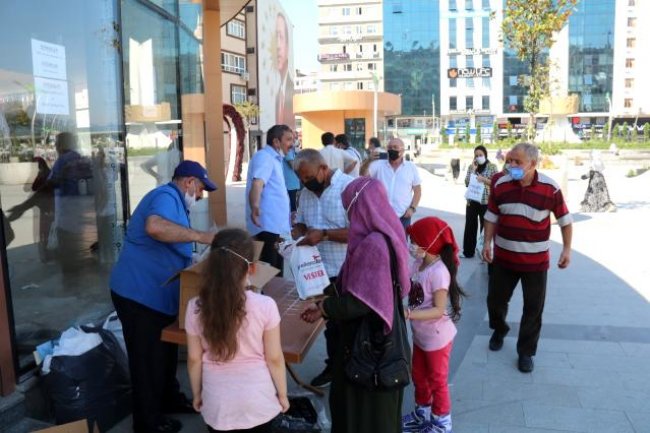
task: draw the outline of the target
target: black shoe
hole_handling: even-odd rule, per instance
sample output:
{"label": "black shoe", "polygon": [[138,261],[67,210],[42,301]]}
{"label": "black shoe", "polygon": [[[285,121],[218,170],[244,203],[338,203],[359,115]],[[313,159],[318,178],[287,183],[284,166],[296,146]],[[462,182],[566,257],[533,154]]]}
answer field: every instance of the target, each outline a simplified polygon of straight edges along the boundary
{"label": "black shoe", "polygon": [[518,361],[518,369],[523,373],[528,373],[532,372],[534,368],[534,364],[533,359],[531,356],[525,355],[520,355]]}
{"label": "black shoe", "polygon": [[327,365],[324,370],[311,381],[310,384],[315,387],[323,387],[328,386],[331,382],[333,378],[332,369]]}
{"label": "black shoe", "polygon": [[192,401],[187,398],[184,393],[179,393],[177,397],[170,403],[164,405],[163,412],[169,414],[195,414],[196,412],[193,407]]}
{"label": "black shoe", "polygon": [[171,418],[163,417],[158,423],[153,426],[146,427],[142,428],[134,428],[134,433],[177,433],[183,428],[182,423],[178,420]]}
{"label": "black shoe", "polygon": [[503,347],[504,339],[504,335],[496,331],[494,331],[489,341],[489,349],[492,351],[498,351]]}

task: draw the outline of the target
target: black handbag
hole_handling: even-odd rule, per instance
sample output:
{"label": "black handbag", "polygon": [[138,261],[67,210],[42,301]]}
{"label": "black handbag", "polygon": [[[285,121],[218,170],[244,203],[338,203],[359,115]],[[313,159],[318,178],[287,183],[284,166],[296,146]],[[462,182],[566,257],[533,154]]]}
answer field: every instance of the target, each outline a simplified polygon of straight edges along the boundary
{"label": "black handbag", "polygon": [[370,390],[389,390],[405,388],[410,382],[411,374],[411,350],[401,298],[401,286],[397,277],[395,252],[387,239],[391,260],[391,274],[393,282],[394,305],[393,326],[390,333],[384,335],[384,322],[375,314],[368,314],[361,319],[345,368],[345,374],[349,381]]}

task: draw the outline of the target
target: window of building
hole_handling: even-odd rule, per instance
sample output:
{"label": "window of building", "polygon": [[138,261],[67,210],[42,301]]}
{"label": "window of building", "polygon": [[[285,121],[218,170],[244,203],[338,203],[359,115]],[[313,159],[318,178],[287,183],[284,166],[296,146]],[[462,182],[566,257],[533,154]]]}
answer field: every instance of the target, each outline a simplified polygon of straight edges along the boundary
{"label": "window of building", "polygon": [[627,108],[632,108],[633,104],[633,99],[631,98],[625,98],[624,101],[624,107]]}
{"label": "window of building", "polygon": [[357,7],[356,10],[356,14],[358,15],[362,15],[363,8],[361,7]]}
{"label": "window of building", "polygon": [[635,63],[635,59],[633,58],[627,58],[626,61],[626,68],[634,68]]}
{"label": "window of building", "polygon": [[344,65],[344,71],[352,71],[352,65],[349,63]]}
{"label": "window of building", "polygon": [[474,67],[474,59],[472,55],[468,55],[467,57],[466,55],[466,67],[471,68],[469,67]]}
{"label": "window of building", "polygon": [[490,55],[484,54],[482,56],[482,67],[490,67]]}
{"label": "window of building", "polygon": [[632,28],[636,27],[636,21],[637,21],[636,17],[629,17],[627,20],[627,26]]}
{"label": "window of building", "polygon": [[364,88],[363,82],[357,82],[357,89],[359,90],[363,90]]}
{"label": "window of building", "polygon": [[330,72],[337,72],[337,66],[339,65],[334,64],[330,64],[332,65],[329,65]]}
{"label": "window of building", "polygon": [[449,18],[449,48],[457,48],[457,21],[455,18],[451,18],[450,20]]}
{"label": "window of building", "polygon": [[349,16],[351,12],[351,9],[349,7],[346,7],[342,8],[342,15],[345,16]]}
{"label": "window of building", "polygon": [[378,66],[374,63],[368,63],[367,66],[368,70],[374,70],[378,69],[375,67]]}
{"label": "window of building", "polygon": [[377,52],[377,44],[373,44],[373,52]]}
{"label": "window of building", "polygon": [[635,0],[628,0],[628,6],[635,6],[636,4]]}
{"label": "window of building", "polygon": [[482,78],[482,84],[483,88],[488,89],[492,88],[491,87],[491,78],[487,77],[483,77],[485,78]]}
{"label": "window of building", "polygon": [[625,81],[625,88],[632,88],[634,85],[634,79],[632,78],[626,78]]}
{"label": "window of building", "polygon": [[490,96],[488,95],[483,95],[482,98],[482,109],[485,110],[490,110]]}
{"label": "window of building", "polygon": [[345,45],[342,46],[342,51],[343,53],[347,53],[347,46]]}
{"label": "window of building", "polygon": [[450,62],[450,66],[451,68],[455,68],[458,67],[457,55],[454,54],[449,57]]}
{"label": "window of building", "polygon": [[490,4],[490,0],[482,0],[482,8],[485,9],[489,9],[491,8]]}
{"label": "window of building", "polygon": [[490,18],[488,17],[483,17],[482,20],[482,47],[485,48],[489,48],[490,46]]}
{"label": "window of building", "polygon": [[356,25],[355,28],[355,33],[357,34],[361,34],[363,33],[363,29],[361,25]]}
{"label": "window of building", "polygon": [[356,63],[356,70],[358,71],[362,71],[363,69],[363,64],[361,63]]}
{"label": "window of building", "polygon": [[221,52],[221,62],[222,70],[226,72],[237,73],[242,73],[246,72],[246,57],[242,56],[231,53],[225,52]]}
{"label": "window of building", "polygon": [[457,7],[456,0],[449,0],[449,10],[452,11],[456,11],[457,9]]}
{"label": "window of building", "polygon": [[246,94],[247,96],[246,86],[235,85],[231,85],[231,102],[233,105],[236,104],[246,101]]}
{"label": "window of building", "polygon": [[466,110],[473,110],[474,108],[474,97],[472,96],[466,96],[465,107]]}
{"label": "window of building", "polygon": [[449,79],[449,84],[451,88],[456,88],[457,86],[457,79],[453,78]]}
{"label": "window of building", "polygon": [[626,44],[628,48],[635,48],[636,46],[636,38],[627,38],[627,42]]}
{"label": "window of building", "polygon": [[331,26],[329,29],[329,34],[333,36],[334,36],[338,34],[338,26]]}
{"label": "window of building", "polygon": [[451,96],[449,99],[449,107],[450,111],[455,111],[458,109],[457,106],[457,97],[455,96]]}
{"label": "window of building", "polygon": [[349,25],[343,27],[343,33],[347,35],[351,35],[352,33],[352,27]]}
{"label": "window of building", "polygon": [[465,9],[468,10],[473,10],[473,0],[465,0]]}
{"label": "window of building", "polygon": [[245,39],[245,22],[235,19],[233,19],[227,23],[227,35],[235,37],[242,39]]}
{"label": "window of building", "polygon": [[473,35],[474,35],[473,18],[466,18],[465,21],[465,47],[468,48],[474,48]]}
{"label": "window of building", "polygon": [[375,34],[377,31],[376,25],[374,24],[369,24],[368,26],[367,24],[367,29],[366,29],[368,34]]}

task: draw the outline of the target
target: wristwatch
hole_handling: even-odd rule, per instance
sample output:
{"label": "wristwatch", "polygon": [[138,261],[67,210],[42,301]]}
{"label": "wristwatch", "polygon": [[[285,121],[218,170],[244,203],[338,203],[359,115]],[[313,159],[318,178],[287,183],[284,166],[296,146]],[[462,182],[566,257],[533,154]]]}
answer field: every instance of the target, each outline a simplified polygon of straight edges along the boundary
{"label": "wristwatch", "polygon": [[322,240],[328,240],[328,233],[326,229],[322,229]]}

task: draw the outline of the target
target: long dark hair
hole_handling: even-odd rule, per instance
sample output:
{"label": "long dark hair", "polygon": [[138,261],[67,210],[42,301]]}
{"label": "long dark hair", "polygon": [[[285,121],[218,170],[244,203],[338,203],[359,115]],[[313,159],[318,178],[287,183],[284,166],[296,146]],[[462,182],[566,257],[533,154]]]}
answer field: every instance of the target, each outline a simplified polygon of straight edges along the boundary
{"label": "long dark hair", "polygon": [[458,268],[456,262],[456,257],[452,245],[446,244],[439,253],[441,260],[447,268],[450,274],[449,294],[451,310],[450,313],[450,317],[455,323],[461,318],[461,310],[462,298],[468,297],[458,282],[457,279],[457,274]]}
{"label": "long dark hair", "polygon": [[489,163],[488,157],[488,153],[486,147],[482,145],[479,145],[474,148],[474,153],[478,150],[480,150],[483,154],[484,155],[486,160],[485,163],[477,166],[477,171],[482,173],[485,169],[486,168],[488,163]]}
{"label": "long dark hair", "polygon": [[242,283],[248,271],[249,265],[242,257],[252,263],[254,256],[254,248],[252,239],[246,231],[232,228],[222,230],[216,234],[211,246],[211,250],[204,275],[204,281],[199,294],[199,306],[203,335],[209,346],[211,354],[216,361],[229,361],[234,357],[238,349],[237,333],[246,315],[245,307],[246,299],[245,288]]}

